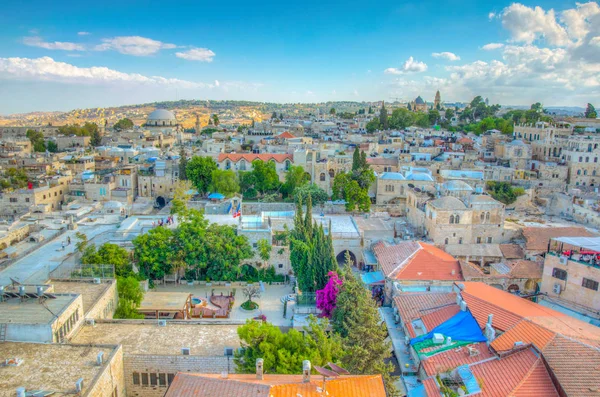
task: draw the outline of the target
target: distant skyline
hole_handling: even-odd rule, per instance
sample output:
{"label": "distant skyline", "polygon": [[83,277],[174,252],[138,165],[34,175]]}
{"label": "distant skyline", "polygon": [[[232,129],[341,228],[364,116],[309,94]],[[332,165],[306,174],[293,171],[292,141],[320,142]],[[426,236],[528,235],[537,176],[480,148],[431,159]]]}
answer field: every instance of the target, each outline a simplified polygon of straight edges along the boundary
{"label": "distant skyline", "polygon": [[409,101],[419,95],[431,103],[437,89],[445,102],[468,102],[477,94],[489,98],[491,103],[526,106],[538,101],[547,106],[580,106],[600,102],[600,5],[596,2],[583,3],[551,1],[523,2],[466,0],[402,2],[384,0],[373,4],[351,1],[341,3],[308,0],[298,4],[273,2],[251,3],[235,1],[227,3],[131,1],[90,3],[72,1],[44,2],[36,0],[24,3],[10,0],[3,3],[0,24],[0,114],[115,106],[181,99],[225,99],[288,103],[338,101]]}

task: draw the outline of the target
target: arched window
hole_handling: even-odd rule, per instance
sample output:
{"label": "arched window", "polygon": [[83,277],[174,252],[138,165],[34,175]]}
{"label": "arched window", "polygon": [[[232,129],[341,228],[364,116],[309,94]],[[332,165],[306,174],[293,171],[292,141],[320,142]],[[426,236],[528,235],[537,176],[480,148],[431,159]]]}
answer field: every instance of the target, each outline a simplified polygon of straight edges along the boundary
{"label": "arched window", "polygon": [[313,160],[313,153],[311,152],[307,154],[306,159],[307,162],[312,162]]}
{"label": "arched window", "polygon": [[448,246],[449,241],[448,237],[447,239],[446,237],[444,242],[446,246],[447,244]]}
{"label": "arched window", "polygon": [[456,215],[455,216],[455,223],[458,224],[460,223],[460,218],[458,214]]}
{"label": "arched window", "polygon": [[583,175],[587,175],[587,170],[584,170],[583,173]]}
{"label": "arched window", "polygon": [[325,173],[321,173],[320,176],[320,181],[324,181],[326,180],[326,176]]}
{"label": "arched window", "polygon": [[581,175],[581,170],[577,170],[577,175]]}
{"label": "arched window", "polygon": [[231,164],[230,160],[227,160],[226,163],[226,170],[229,170],[231,168]]}
{"label": "arched window", "polygon": [[592,170],[592,176],[596,176],[596,170]]}
{"label": "arched window", "polygon": [[240,162],[239,167],[240,170],[245,171],[246,169],[246,161],[242,159]]}
{"label": "arched window", "polygon": [[484,222],[485,218],[485,214],[483,211],[480,215],[480,218],[481,222]]}
{"label": "arched window", "polygon": [[290,160],[286,160],[285,163],[285,169],[286,171],[290,169],[291,165],[291,164]]}
{"label": "arched window", "polygon": [[455,223],[455,219],[454,215],[451,215],[450,218],[450,224],[454,224]]}
{"label": "arched window", "polygon": [[330,178],[334,178],[335,174],[334,170],[332,168],[331,170],[330,168],[329,173]]}
{"label": "arched window", "polygon": [[490,212],[486,212],[485,217],[487,222],[488,221],[490,220]]}

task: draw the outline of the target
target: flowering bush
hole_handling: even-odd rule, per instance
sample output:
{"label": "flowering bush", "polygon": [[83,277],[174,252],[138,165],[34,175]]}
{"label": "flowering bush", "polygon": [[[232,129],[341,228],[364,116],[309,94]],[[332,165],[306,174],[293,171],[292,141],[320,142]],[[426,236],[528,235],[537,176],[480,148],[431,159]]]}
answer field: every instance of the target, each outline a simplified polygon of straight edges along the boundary
{"label": "flowering bush", "polygon": [[336,301],[339,290],[339,288],[343,283],[336,272],[330,271],[328,274],[329,280],[323,289],[316,291],[316,307],[322,311],[321,317],[331,318],[332,313],[336,306]]}

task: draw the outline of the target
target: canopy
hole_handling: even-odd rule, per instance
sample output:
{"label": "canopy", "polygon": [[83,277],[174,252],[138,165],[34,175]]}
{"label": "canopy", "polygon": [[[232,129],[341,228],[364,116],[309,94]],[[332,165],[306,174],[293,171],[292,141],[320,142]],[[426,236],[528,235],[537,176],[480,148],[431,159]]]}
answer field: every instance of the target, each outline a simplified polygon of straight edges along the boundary
{"label": "canopy", "polygon": [[375,284],[383,284],[385,279],[384,275],[381,271],[377,271],[375,272],[370,272],[361,274],[361,278],[364,284],[368,285]]}
{"label": "canopy", "polygon": [[459,311],[456,315],[434,328],[428,333],[412,339],[409,344],[414,345],[418,343],[432,338],[435,333],[441,334],[445,337],[451,337],[453,341],[474,342],[486,342],[487,340],[480,329],[478,324],[469,311]]}
{"label": "canopy", "polygon": [[218,193],[212,193],[207,197],[210,199],[220,200],[225,198],[226,197],[222,194]]}

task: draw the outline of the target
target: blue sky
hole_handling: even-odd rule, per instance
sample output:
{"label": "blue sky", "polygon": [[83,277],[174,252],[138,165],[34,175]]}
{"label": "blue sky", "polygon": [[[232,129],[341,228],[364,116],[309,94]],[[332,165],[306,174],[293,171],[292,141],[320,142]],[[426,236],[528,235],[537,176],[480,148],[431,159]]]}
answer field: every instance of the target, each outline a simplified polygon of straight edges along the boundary
{"label": "blue sky", "polygon": [[540,100],[546,105],[583,105],[600,99],[600,8],[596,2],[581,4],[561,1],[513,3],[464,1],[381,2],[376,3],[307,1],[293,4],[278,2],[178,2],[119,1],[90,2],[4,1],[0,22],[0,113],[71,109],[177,99],[242,99],[281,102],[309,102],[333,100],[389,100],[393,97],[412,99],[418,94],[431,101],[437,88],[445,101],[468,101],[478,94],[498,103],[523,105]]}

